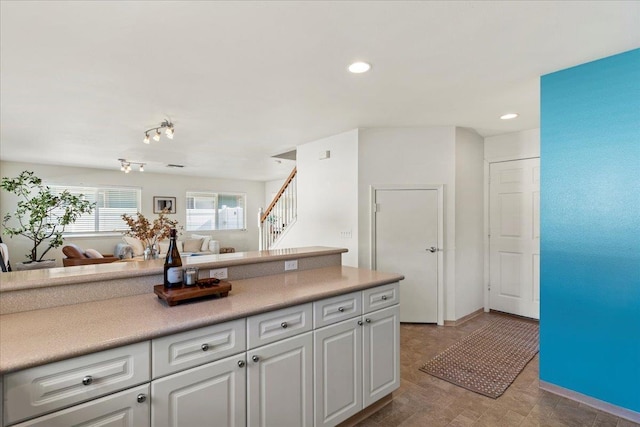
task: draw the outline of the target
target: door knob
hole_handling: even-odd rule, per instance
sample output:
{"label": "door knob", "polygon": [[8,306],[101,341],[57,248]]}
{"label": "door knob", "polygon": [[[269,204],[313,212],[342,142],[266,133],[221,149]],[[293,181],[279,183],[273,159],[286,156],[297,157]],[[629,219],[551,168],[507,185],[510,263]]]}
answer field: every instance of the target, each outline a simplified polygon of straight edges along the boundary
{"label": "door knob", "polygon": [[425,249],[428,251],[432,253],[434,253],[438,251],[438,249],[437,248],[432,246],[433,247],[428,248],[430,249]]}

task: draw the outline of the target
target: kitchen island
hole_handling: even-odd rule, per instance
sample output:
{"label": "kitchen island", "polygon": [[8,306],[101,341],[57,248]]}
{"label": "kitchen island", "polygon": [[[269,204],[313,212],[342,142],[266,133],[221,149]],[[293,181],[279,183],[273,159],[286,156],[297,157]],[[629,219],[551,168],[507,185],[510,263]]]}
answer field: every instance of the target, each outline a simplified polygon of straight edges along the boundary
{"label": "kitchen island", "polygon": [[[295,425],[335,425],[391,393],[399,384],[398,282],[402,275],[340,266],[339,248],[316,248],[272,254],[257,253],[252,262],[249,256],[235,257],[226,265],[223,260],[203,260],[199,265],[201,273],[208,268],[245,268],[228,272],[233,288],[228,297],[187,303],[170,308],[150,291],[0,315],[0,370],[3,375],[3,425],[56,425],[55,420],[99,419],[102,413],[127,413],[122,425],[185,426],[198,424],[198,415],[188,408],[198,407],[202,416],[217,414],[215,425],[252,425],[281,423]],[[381,378],[368,371],[373,350],[383,348],[392,349],[380,354]],[[302,269],[278,273],[275,265],[295,258]],[[341,402],[326,397],[334,386],[344,389]],[[61,278],[56,286],[86,286],[74,276],[65,284]],[[157,280],[157,265],[148,265],[147,275]],[[119,281],[146,277],[138,272],[132,279],[121,275]],[[98,280],[91,286],[101,286]]]}

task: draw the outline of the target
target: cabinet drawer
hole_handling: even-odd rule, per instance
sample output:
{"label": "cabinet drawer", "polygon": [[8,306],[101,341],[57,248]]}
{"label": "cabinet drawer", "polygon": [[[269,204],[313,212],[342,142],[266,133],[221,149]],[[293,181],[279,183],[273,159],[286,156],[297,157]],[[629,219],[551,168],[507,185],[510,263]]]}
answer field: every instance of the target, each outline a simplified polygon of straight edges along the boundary
{"label": "cabinet drawer", "polygon": [[314,321],[314,328],[318,328],[345,320],[362,314],[362,299],[361,292],[355,292],[318,301],[313,303]]}
{"label": "cabinet drawer", "polygon": [[300,305],[249,317],[247,321],[247,348],[251,349],[312,330],[312,303]]}
{"label": "cabinet drawer", "polygon": [[176,334],[152,340],[152,377],[156,378],[220,359],[246,350],[245,318],[233,321]]}
{"label": "cabinet drawer", "polygon": [[28,369],[9,374],[4,377],[5,424],[10,424],[50,412],[143,383],[150,381],[150,364],[149,341],[135,344],[78,357]]}
{"label": "cabinet drawer", "polygon": [[399,285],[397,282],[391,284],[380,286],[363,291],[363,313],[367,313],[399,303]]}
{"label": "cabinet drawer", "polygon": [[55,427],[82,426],[108,426],[137,427],[150,425],[149,396],[149,385],[146,384],[85,403],[15,425],[14,427]]}

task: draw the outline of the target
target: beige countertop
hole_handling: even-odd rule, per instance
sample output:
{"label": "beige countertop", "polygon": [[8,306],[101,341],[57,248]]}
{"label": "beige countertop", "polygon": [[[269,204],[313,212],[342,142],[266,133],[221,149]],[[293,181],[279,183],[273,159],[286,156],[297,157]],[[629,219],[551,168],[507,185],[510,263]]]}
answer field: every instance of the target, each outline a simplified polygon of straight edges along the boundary
{"label": "beige countertop", "polygon": [[[3,273],[0,282],[0,293],[28,288],[39,288],[80,283],[95,282],[124,278],[154,275],[163,273],[164,259],[136,262],[121,262],[117,261],[112,263],[70,267],[64,267]],[[348,249],[317,246],[309,247],[243,252],[213,255],[185,256],[182,260],[184,266],[197,266],[203,268],[216,268],[252,264],[275,261],[345,253]]]}
{"label": "beige countertop", "polygon": [[92,302],[10,314],[0,316],[0,374],[137,342],[255,314],[402,280],[403,275],[342,266],[329,267],[260,277],[232,282],[233,289],[227,298],[201,301],[169,307],[152,293]]}

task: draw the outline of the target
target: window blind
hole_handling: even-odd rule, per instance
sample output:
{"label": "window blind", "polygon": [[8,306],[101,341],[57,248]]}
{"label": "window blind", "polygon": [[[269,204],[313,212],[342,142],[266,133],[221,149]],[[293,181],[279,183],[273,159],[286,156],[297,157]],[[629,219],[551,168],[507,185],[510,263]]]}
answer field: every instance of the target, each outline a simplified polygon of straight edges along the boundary
{"label": "window blind", "polygon": [[[65,228],[65,234],[70,233],[86,233],[123,231],[128,229],[126,223],[122,220],[121,215],[124,214],[134,215],[140,210],[141,192],[140,188],[92,187],[68,187],[49,185],[54,194],[60,194],[66,190],[77,196],[81,196],[85,199],[95,204],[95,208],[91,213],[83,215],[75,222],[69,225]],[[53,211],[52,216],[61,214],[62,208],[57,212]]]}

